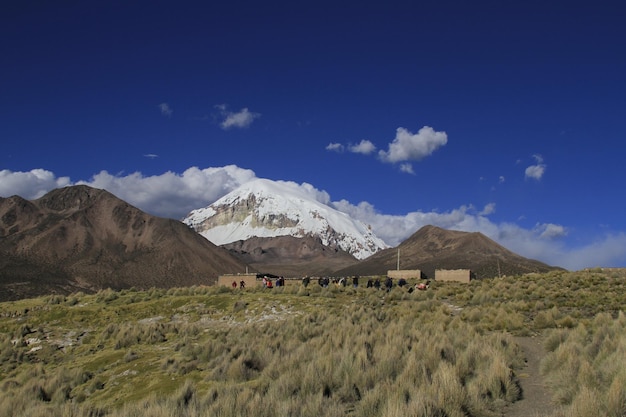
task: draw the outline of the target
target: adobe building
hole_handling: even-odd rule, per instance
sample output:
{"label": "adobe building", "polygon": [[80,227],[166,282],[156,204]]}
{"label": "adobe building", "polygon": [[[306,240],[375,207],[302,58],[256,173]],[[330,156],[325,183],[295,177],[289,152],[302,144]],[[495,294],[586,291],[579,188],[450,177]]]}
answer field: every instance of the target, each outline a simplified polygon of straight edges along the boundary
{"label": "adobe building", "polygon": [[412,279],[421,279],[422,275],[421,270],[417,269],[413,270],[387,270],[387,276],[393,279],[398,279],[403,278],[407,280]]}
{"label": "adobe building", "polygon": [[469,283],[471,279],[472,274],[469,269],[446,270],[440,269],[435,269],[435,281],[446,282],[454,282]]}

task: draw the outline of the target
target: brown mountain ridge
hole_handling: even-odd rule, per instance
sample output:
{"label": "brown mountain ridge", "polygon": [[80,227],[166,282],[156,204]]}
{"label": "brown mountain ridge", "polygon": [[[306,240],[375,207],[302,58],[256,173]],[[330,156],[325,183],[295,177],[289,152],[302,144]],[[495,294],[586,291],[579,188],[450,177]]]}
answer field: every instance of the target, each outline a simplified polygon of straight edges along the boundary
{"label": "brown mountain ridge", "polygon": [[80,185],[53,190],[41,198],[29,201],[17,196],[0,199],[0,301],[50,294],[67,294],[77,291],[91,292],[106,288],[119,289],[134,287],[140,289],[155,287],[166,288],[214,283],[220,274],[239,273],[246,271],[268,273],[287,277],[316,276],[384,275],[397,267],[399,251],[400,269],[420,269],[427,278],[433,278],[435,269],[470,269],[477,279],[560,269],[517,255],[481,234],[446,230],[432,226],[424,226],[397,247],[381,251],[362,261],[343,251],[323,245],[320,240],[312,237],[298,238],[287,236],[271,238],[254,238],[217,247],[180,221],[152,216],[123,201],[106,191]]}
{"label": "brown mountain ridge", "polygon": [[179,221],[152,216],[123,201],[106,191],[80,185],[53,190],[39,199],[29,201],[17,196],[0,199],[0,301],[54,293],[65,294],[76,291],[90,292],[105,288],[120,289],[134,287],[141,289],[156,287],[164,288],[215,283],[218,274],[244,272],[247,266],[223,248],[214,245]]}
{"label": "brown mountain ridge", "polygon": [[561,268],[550,266],[544,263],[518,255],[478,232],[467,232],[448,230],[429,225],[421,228],[397,247],[383,250],[358,263],[336,271],[336,275],[371,275],[386,274],[388,270],[394,270],[398,268],[398,259],[400,269],[420,269],[425,278],[434,278],[436,269],[467,269],[471,270],[475,278],[489,278],[507,275],[518,275],[534,272],[545,272]]}

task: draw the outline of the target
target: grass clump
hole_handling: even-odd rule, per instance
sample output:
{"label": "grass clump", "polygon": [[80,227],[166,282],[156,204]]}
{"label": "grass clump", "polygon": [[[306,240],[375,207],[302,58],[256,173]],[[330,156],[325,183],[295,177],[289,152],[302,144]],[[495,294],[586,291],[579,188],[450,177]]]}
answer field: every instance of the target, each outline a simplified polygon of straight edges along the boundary
{"label": "grass clump", "polygon": [[626,416],[626,372],[623,365],[626,352],[626,317],[621,311],[615,319],[608,313],[601,313],[585,324],[580,324],[573,330],[552,330],[546,338],[546,346],[549,352],[542,362],[542,370],[554,394],[555,401],[564,406],[568,416],[579,417],[603,415],[604,416]]}

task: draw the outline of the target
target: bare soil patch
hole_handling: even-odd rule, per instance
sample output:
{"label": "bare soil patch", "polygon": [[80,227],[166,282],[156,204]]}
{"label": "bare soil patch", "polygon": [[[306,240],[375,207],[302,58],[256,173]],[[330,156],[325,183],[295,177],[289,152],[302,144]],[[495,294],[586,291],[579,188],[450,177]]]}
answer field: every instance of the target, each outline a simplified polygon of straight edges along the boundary
{"label": "bare soil patch", "polygon": [[546,352],[543,346],[543,339],[537,335],[532,337],[515,337],[515,342],[521,347],[525,354],[526,363],[524,369],[521,370],[518,375],[522,391],[522,399],[514,403],[504,410],[504,417],[540,417],[553,415],[557,408],[551,399],[551,396],[540,373],[540,363]]}

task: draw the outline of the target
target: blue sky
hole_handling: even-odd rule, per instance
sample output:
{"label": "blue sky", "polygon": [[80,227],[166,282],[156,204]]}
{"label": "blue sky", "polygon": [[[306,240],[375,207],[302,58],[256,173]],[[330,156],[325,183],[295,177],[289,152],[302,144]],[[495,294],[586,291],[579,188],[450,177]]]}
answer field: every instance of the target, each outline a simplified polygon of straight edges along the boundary
{"label": "blue sky", "polygon": [[484,233],[517,253],[570,269],[600,266],[626,266],[626,222],[624,214],[626,83],[626,33],[620,2],[523,1],[357,2],[300,2],[100,1],[66,1],[58,2],[15,1],[0,14],[0,141],[0,196],[20,195],[33,199],[55,187],[83,183],[104,188],[150,213],[177,218],[208,204],[252,178],[291,181],[313,189],[318,198],[372,225],[375,232],[393,247],[425,224]]}

